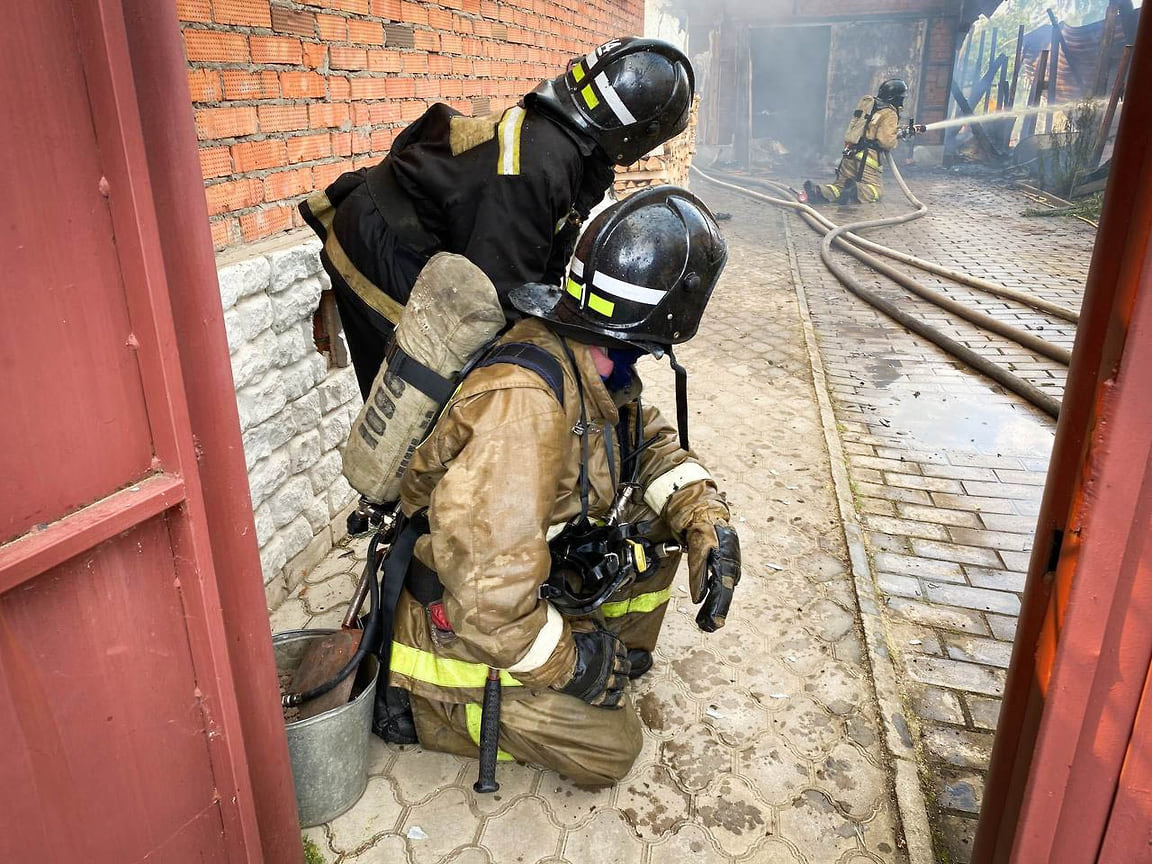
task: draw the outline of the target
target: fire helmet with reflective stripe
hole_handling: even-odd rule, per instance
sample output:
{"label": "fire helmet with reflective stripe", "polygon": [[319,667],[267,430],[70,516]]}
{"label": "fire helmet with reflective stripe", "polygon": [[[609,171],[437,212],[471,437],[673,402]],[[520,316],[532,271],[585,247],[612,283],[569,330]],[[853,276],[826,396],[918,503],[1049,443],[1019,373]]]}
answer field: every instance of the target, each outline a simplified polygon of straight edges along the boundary
{"label": "fire helmet with reflective stripe", "polygon": [[579,241],[563,286],[526,285],[512,290],[509,300],[520,311],[547,320],[584,341],[609,345],[624,342],[654,354],[694,337],[704,310],[727,259],[727,250],[713,215],[702,201],[683,188],[664,185],[645,189],[603,211],[593,219]]}
{"label": "fire helmet with reflective stripe", "polygon": [[885,80],[880,86],[877,92],[877,100],[884,103],[897,107],[903,107],[908,90],[908,85],[904,80],[897,78]]}
{"label": "fire helmet with reflective stripe", "polygon": [[571,63],[564,74],[542,82],[524,98],[526,106],[536,108],[595,142],[611,162],[621,165],[631,164],[660,144],[683,131],[688,124],[694,92],[694,74],[689,60],[678,48],[662,40],[626,37],[609,41]]}

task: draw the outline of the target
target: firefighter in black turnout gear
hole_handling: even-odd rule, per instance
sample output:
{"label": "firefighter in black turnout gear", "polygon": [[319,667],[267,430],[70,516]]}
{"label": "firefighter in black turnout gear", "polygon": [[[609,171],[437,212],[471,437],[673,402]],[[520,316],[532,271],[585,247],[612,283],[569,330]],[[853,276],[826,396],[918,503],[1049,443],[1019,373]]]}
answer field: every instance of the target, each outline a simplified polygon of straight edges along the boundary
{"label": "firefighter in black turnout gear", "polygon": [[463,254],[484,271],[504,298],[511,287],[532,282],[559,282],[585,218],[612,185],[615,164],[628,164],[687,127],[695,83],[689,60],[673,45],[654,39],[624,38],[610,41],[570,63],[566,73],[546,81],[498,117],[466,117],[444,104],[436,104],[398,135],[388,156],[375,167],[346,174],[299,205],[305,220],[325,244],[320,255],[331,280],[362,394],[366,397],[383,359],[386,343],[421,268],[436,251]]}
{"label": "firefighter in black turnout gear", "polygon": [[876,95],[862,97],[845,131],[844,149],[833,183],[821,184],[805,181],[801,200],[811,203],[821,202],[844,203],[875,203],[881,200],[883,192],[881,155],[891,151],[901,137],[900,116],[909,88],[902,79],[888,79],[881,84]]}

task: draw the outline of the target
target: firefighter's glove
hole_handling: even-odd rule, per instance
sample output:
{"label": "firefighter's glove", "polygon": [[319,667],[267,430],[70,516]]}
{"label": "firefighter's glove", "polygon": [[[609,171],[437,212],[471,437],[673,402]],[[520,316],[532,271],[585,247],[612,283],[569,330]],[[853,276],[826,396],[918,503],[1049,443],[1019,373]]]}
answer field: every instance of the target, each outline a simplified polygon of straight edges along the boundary
{"label": "firefighter's glove", "polygon": [[724,626],[735,588],[739,582],[741,573],[741,560],[738,536],[733,528],[725,523],[696,522],[687,529],[690,588],[693,602],[702,604],[695,621],[702,631],[712,632]]}
{"label": "firefighter's glove", "polygon": [[605,630],[597,630],[589,633],[573,632],[576,651],[575,666],[571,680],[561,688],[560,692],[577,697],[593,706],[616,709],[620,707],[630,668],[626,647],[616,636]]}

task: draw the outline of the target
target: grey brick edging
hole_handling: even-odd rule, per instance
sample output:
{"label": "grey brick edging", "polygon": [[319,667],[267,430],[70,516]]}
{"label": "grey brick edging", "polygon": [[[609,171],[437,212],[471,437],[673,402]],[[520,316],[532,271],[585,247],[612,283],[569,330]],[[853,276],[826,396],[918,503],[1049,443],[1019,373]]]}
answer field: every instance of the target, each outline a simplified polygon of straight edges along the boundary
{"label": "grey brick edging", "polygon": [[790,266],[812,373],[812,381],[830,461],[833,482],[847,545],[876,697],[883,723],[885,745],[894,766],[894,792],[910,864],[933,864],[935,858],[926,802],[919,775],[916,747],[901,701],[870,562],[855,509],[853,494],[846,467],[846,458],[836,422],[804,288],[801,279],[788,215],[782,213]]}

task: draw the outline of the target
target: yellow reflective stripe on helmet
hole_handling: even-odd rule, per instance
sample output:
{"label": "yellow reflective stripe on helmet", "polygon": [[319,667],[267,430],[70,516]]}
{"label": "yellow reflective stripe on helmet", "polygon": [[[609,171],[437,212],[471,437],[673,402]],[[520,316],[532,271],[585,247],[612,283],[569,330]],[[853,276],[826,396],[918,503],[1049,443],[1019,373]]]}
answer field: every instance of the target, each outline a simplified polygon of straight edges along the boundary
{"label": "yellow reflective stripe on helmet", "polygon": [[590,308],[606,317],[612,317],[614,310],[614,303],[594,293],[589,292],[587,304]]}
{"label": "yellow reflective stripe on helmet", "polygon": [[578,83],[584,79],[586,74],[582,63],[578,62],[573,67],[571,71],[574,80]]}
{"label": "yellow reflective stripe on helmet", "polygon": [[[480,745],[480,735],[482,715],[482,709],[481,705],[474,703],[466,703],[466,719],[469,735],[473,742],[478,748]],[[497,748],[497,761],[514,761],[514,758],[504,750]]]}
{"label": "yellow reflective stripe on helmet", "polygon": [[604,604],[601,608],[604,618],[616,618],[632,613],[650,613],[669,601],[673,588],[670,586],[662,590],[639,595],[628,600]]}
{"label": "yellow reflective stripe on helmet", "polygon": [[526,114],[525,110],[518,106],[514,106],[506,111],[499,123],[499,157],[497,169],[497,173],[501,175],[519,175],[520,167],[521,132]]}
{"label": "yellow reflective stripe on helmet", "polygon": [[615,304],[604,297],[587,290],[585,286],[568,276],[566,283],[566,292],[581,301],[582,307],[586,306],[606,317],[611,318],[614,312]]}
{"label": "yellow reflective stripe on helmet", "polygon": [[[436,686],[460,688],[483,688],[487,680],[488,667],[483,664],[469,662],[444,657],[394,641],[392,645],[390,667],[392,673]],[[501,670],[500,677],[502,686],[518,687],[523,685],[506,671]]]}
{"label": "yellow reflective stripe on helmet", "polygon": [[592,89],[591,85],[586,85],[580,92],[585,102],[589,109],[594,109],[600,104],[600,100]]}

